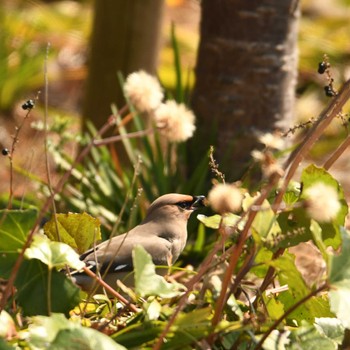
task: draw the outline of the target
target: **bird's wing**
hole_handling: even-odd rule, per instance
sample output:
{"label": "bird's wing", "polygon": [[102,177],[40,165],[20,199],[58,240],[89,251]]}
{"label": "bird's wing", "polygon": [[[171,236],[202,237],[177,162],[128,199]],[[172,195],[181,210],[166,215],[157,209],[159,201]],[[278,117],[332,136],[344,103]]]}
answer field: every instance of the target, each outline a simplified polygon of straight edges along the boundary
{"label": "bird's wing", "polygon": [[80,258],[82,260],[94,271],[96,271],[96,262],[102,274],[103,273],[108,270],[110,272],[118,272],[133,271],[132,252],[133,248],[137,245],[142,245],[149,254],[150,254],[155,265],[168,265],[169,261],[171,261],[171,243],[165,239],[156,236],[144,235],[141,236],[129,233],[127,236],[123,235],[115,237],[108,243],[107,241],[84,253]]}

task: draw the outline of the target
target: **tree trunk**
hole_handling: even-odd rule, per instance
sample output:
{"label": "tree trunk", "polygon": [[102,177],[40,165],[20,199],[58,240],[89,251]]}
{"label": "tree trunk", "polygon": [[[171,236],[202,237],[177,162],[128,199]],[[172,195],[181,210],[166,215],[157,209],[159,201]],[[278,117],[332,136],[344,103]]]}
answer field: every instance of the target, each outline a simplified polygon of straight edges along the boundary
{"label": "tree trunk", "polygon": [[196,83],[192,99],[193,108],[197,116],[197,131],[190,148],[194,159],[208,151],[209,143],[216,146],[216,157],[228,177],[234,179],[239,178],[245,170],[250,157],[250,153],[257,145],[256,132],[267,132],[277,128],[289,127],[293,117],[294,96],[295,90],[297,66],[297,26],[299,13],[297,0],[202,0],[201,38],[196,67]]}
{"label": "tree trunk", "polygon": [[86,90],[83,108],[83,119],[92,121],[98,129],[104,123],[111,112],[111,104],[115,103],[120,108],[124,103],[122,92],[117,76],[118,71],[122,72],[124,76],[136,70],[143,69],[150,73],[155,73],[157,60],[164,0],[95,0],[94,24],[91,39],[89,63],[89,72],[86,84]]}

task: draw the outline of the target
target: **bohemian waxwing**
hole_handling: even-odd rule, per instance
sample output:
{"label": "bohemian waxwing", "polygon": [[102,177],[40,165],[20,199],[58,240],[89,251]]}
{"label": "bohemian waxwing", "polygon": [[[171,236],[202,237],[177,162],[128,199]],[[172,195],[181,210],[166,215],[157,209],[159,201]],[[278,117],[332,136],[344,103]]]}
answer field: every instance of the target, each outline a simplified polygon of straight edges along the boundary
{"label": "bohemian waxwing", "polygon": [[[80,257],[92,271],[96,272],[96,265],[104,281],[113,288],[117,287],[116,281],[120,279],[124,284],[131,285],[130,276],[133,269],[132,252],[135,245],[142,245],[151,256],[154,264],[162,266],[170,266],[176,261],[186,245],[187,235],[187,222],[192,212],[199,207],[204,206],[204,196],[195,196],[172,193],[161,196],[150,205],[147,211],[146,216],[142,222],[128,232],[117,236],[94,247],[82,254]],[[81,272],[73,273],[73,278],[78,285],[84,290],[89,291],[93,288],[95,282],[88,276]],[[167,269],[157,270],[159,274],[163,271],[167,272]],[[125,276],[129,277],[127,282]]]}

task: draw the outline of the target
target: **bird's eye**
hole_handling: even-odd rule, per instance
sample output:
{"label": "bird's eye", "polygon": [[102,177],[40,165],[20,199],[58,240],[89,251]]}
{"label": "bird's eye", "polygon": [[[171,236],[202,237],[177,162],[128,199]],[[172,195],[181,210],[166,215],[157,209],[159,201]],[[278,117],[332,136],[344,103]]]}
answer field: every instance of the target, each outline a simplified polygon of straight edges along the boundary
{"label": "bird's eye", "polygon": [[179,202],[178,201],[177,206],[179,206],[180,208],[187,209],[191,206],[191,203],[187,202],[183,201],[185,202]]}

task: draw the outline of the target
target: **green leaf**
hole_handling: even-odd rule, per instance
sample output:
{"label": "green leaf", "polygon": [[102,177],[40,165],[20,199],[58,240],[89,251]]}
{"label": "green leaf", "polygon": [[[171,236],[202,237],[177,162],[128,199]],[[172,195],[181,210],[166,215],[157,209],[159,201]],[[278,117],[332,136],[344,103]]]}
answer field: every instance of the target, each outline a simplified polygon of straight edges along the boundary
{"label": "green leaf", "polygon": [[342,323],[339,319],[335,318],[316,318],[315,323],[314,325],[319,332],[320,334],[324,334],[327,338],[332,339],[336,344],[340,345],[342,344],[345,332],[345,329]]}
{"label": "green leaf", "polygon": [[140,245],[137,245],[133,250],[133,260],[135,280],[135,287],[136,293],[142,296],[146,296],[151,295],[159,296],[165,298],[171,298],[182,294],[185,288],[184,286],[178,283],[169,283],[160,275],[156,274],[155,267],[150,254],[146,252],[144,248]]}
{"label": "green leaf", "polygon": [[112,340],[112,339],[100,332],[91,328],[82,327],[79,323],[69,321],[61,314],[52,314],[50,317],[38,316],[30,318],[32,322],[29,328],[29,343],[33,349],[46,349],[55,350],[66,349],[87,350],[103,349],[120,350],[127,350],[123,347]]}
{"label": "green leaf", "polygon": [[312,349],[319,350],[337,350],[338,348],[334,341],[328,338],[323,334],[321,334],[315,326],[303,322],[302,326],[291,332],[290,336],[291,342],[287,349],[296,350],[314,350]]}
{"label": "green leaf", "polygon": [[27,235],[34,225],[37,218],[37,210],[33,209],[28,209],[26,210],[0,210],[0,276],[5,279],[9,277],[9,274],[18,256],[19,252],[23,246],[27,238]]}
{"label": "green leaf", "polygon": [[[67,214],[56,214],[56,219],[53,216],[50,221],[45,224],[44,229],[45,234],[53,241],[60,241],[67,244],[81,253],[85,251],[96,241],[101,239],[100,223],[98,219],[94,218],[86,213],[78,214],[80,213],[69,213]],[[59,236],[57,233],[57,228],[58,228]],[[57,219],[57,227],[56,229],[56,221]]]}
{"label": "green leaf", "polygon": [[72,268],[78,270],[82,269],[85,265],[79,258],[79,256],[71,247],[66,244],[59,242],[50,241],[46,236],[35,235],[30,247],[26,251],[24,256],[28,259],[37,259],[41,261],[48,266],[49,269],[57,268],[58,269],[65,267],[67,265]]}
{"label": "green leaf", "polygon": [[224,215],[224,218],[220,215],[215,215],[208,217],[202,214],[198,214],[197,217],[198,220],[203,223],[206,227],[214,229],[218,229],[220,225],[221,224],[226,227],[231,227],[235,226],[235,225],[240,218],[240,216],[230,213]]}
{"label": "green leaf", "polygon": [[302,173],[301,180],[303,188],[301,195],[301,198],[305,199],[305,193],[308,188],[312,186],[316,183],[321,182],[335,189],[338,195],[339,200],[341,204],[341,208],[334,222],[336,224],[344,226],[346,216],[348,212],[348,208],[347,203],[345,199],[344,192],[338,181],[334,178],[323,168],[316,167],[316,166],[312,164],[304,169]]}
{"label": "green leaf", "polygon": [[[280,285],[288,285],[288,290],[280,293],[275,299],[284,304],[284,310],[288,310],[290,308],[299,300],[311,293],[311,292],[295,265],[293,255],[285,252],[283,256],[269,263],[275,268],[278,273],[278,277]],[[290,322],[295,322],[299,323],[304,320],[313,323],[316,317],[332,317],[334,316],[330,309],[329,301],[326,295],[322,295],[320,296],[312,297],[300,306],[288,316],[287,320]]]}
{"label": "green leaf", "polygon": [[[262,241],[264,242],[269,240],[274,239],[275,235],[280,233],[281,229],[277,221],[277,216],[271,208],[270,203],[265,199],[260,209],[257,213],[254,219],[252,224],[254,239],[258,242]],[[259,194],[253,197],[246,193],[242,205],[243,208],[246,212],[250,206],[253,205],[259,195]]]}
{"label": "green leaf", "polygon": [[301,192],[300,190],[301,186],[299,182],[294,181],[290,181],[290,183],[289,183],[286,191],[283,197],[283,200],[287,206],[291,206],[297,202],[299,198]]}
{"label": "green leaf", "polygon": [[64,273],[59,272],[55,269],[51,270],[39,260],[36,259],[24,260],[21,266],[15,282],[17,290],[16,298],[19,304],[23,309],[24,316],[43,315],[48,315],[52,312],[57,312],[66,314],[78,304],[80,300],[79,295],[80,289],[66,277]]}
{"label": "green leaf", "polygon": [[343,229],[342,234],[343,245],[342,243],[342,252],[338,255],[330,257],[329,270],[329,282],[331,287],[329,294],[331,306],[331,309],[343,323],[346,328],[350,328],[350,313],[347,311],[350,310],[350,301],[349,297],[350,291],[350,256],[349,252],[350,246],[350,233]]}

